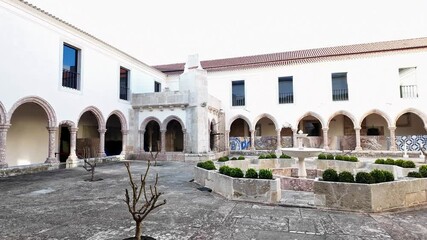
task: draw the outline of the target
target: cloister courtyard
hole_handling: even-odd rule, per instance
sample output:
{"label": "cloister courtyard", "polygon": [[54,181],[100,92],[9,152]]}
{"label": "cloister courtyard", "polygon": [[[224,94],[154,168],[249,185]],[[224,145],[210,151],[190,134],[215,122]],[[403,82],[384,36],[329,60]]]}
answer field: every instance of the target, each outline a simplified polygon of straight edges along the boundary
{"label": "cloister courtyard", "polygon": [[[309,206],[297,207],[286,205],[271,205],[232,201],[212,192],[200,191],[200,186],[192,182],[194,163],[182,162],[161,161],[159,165],[150,169],[149,183],[153,183],[155,172],[159,174],[159,190],[164,193],[160,199],[167,199],[167,204],[153,211],[143,223],[143,234],[159,239],[427,239],[427,208],[423,207],[406,210],[373,214],[315,209]],[[92,240],[111,239],[123,239],[134,235],[134,224],[124,201],[125,188],[129,188],[129,182],[125,166],[120,162],[100,163],[96,169],[96,176],[104,180],[93,182],[85,181],[91,175],[81,167],[53,170],[15,176],[0,178],[0,239],[88,239]],[[132,161],[131,168],[134,176],[143,173],[147,165],[146,161]]]}

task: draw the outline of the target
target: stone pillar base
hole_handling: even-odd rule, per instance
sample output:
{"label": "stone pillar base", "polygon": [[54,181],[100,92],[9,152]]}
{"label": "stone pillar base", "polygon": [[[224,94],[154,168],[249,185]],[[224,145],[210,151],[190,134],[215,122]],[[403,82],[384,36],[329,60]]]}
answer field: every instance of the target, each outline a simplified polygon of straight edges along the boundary
{"label": "stone pillar base", "polygon": [[362,151],[363,150],[362,147],[357,147],[356,146],[355,151]]}
{"label": "stone pillar base", "polygon": [[47,158],[45,162],[46,163],[59,163],[59,160],[56,158]]}

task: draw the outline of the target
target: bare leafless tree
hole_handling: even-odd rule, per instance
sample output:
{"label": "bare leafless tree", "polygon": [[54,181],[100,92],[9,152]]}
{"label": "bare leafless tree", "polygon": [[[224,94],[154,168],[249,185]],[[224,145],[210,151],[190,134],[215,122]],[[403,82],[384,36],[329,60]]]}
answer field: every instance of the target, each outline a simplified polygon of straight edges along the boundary
{"label": "bare leafless tree", "polygon": [[130,163],[126,162],[124,163],[127,170],[130,182],[131,188],[131,196],[127,188],[125,191],[125,201],[128,207],[128,210],[132,216],[136,224],[135,239],[141,240],[142,230],[142,222],[147,216],[151,211],[165,204],[166,204],[166,199],[158,203],[158,199],[163,194],[157,190],[158,178],[158,174],[156,174],[154,186],[150,185],[147,189],[146,184],[146,179],[152,162],[148,161],[147,168],[144,175],[141,174],[140,179],[140,185],[138,186],[133,180],[130,168]]}
{"label": "bare leafless tree", "polygon": [[94,177],[96,165],[97,163],[95,158],[92,163],[88,160],[91,156],[91,151],[90,147],[84,147],[83,149],[83,153],[84,163],[83,167],[86,171],[91,172],[91,179],[88,181],[94,181]]}
{"label": "bare leafless tree", "polygon": [[154,161],[154,166],[157,166],[157,159],[159,152],[158,150],[154,155],[153,153],[150,149],[151,161]]}

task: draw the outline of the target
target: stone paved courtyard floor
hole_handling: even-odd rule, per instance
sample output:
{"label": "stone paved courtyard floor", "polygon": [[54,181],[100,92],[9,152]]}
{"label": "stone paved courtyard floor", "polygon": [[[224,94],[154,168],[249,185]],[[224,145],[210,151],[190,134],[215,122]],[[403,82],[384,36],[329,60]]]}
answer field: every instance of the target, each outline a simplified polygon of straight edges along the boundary
{"label": "stone paved courtyard floor", "polygon": [[[151,214],[143,225],[144,234],[160,239],[283,239],[427,239],[427,208],[412,209],[404,212],[392,212],[377,214],[368,214],[322,210],[307,208],[276,206],[229,201],[214,193],[198,190],[198,185],[190,181],[194,164],[181,162],[161,162],[161,166],[152,167],[150,180],[154,178],[154,173],[159,173],[159,187],[168,203]],[[82,168],[61,169],[0,179],[0,239],[88,239],[92,240],[111,239],[121,239],[132,236],[134,229],[131,217],[124,202],[124,189],[129,186],[127,174],[123,163],[106,163],[98,167],[96,175],[105,180],[94,182],[83,181],[90,175]],[[146,166],[146,162],[133,162],[131,165],[133,174],[142,173]]]}

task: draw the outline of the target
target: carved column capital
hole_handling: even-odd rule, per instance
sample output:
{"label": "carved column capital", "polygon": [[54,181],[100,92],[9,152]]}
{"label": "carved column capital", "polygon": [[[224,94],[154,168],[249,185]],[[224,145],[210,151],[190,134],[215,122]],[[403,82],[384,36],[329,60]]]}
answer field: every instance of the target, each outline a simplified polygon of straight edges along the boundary
{"label": "carved column capital", "polygon": [[124,135],[128,135],[129,131],[130,130],[121,130],[122,134]]}
{"label": "carved column capital", "polygon": [[108,130],[106,129],[98,129],[98,132],[101,134],[106,134],[104,133]]}
{"label": "carved column capital", "polygon": [[6,131],[10,128],[11,124],[4,124],[0,125],[0,131]]}

